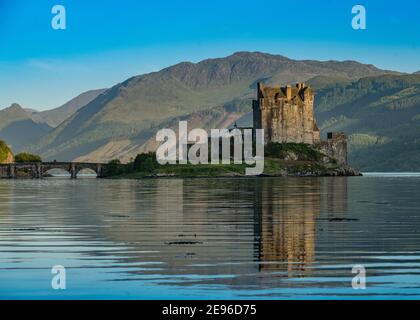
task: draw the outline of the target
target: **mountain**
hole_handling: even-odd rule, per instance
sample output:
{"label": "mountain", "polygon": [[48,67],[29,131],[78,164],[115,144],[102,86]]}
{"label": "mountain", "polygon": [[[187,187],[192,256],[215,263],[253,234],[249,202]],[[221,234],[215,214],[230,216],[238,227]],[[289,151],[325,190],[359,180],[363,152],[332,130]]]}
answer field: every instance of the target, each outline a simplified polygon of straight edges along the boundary
{"label": "mountain", "polygon": [[0,139],[5,140],[14,151],[17,152],[21,151],[24,146],[35,142],[48,133],[52,129],[48,125],[40,123],[36,123],[20,105],[16,104],[12,104],[11,106],[0,111]]}
{"label": "mountain", "polygon": [[344,131],[349,135],[350,147],[349,161],[352,165],[360,168],[365,171],[420,171],[420,75],[385,75],[377,77],[369,77],[347,84],[342,84],[318,90],[315,99],[315,112],[318,124],[324,135],[329,131]]}
{"label": "mountain", "polygon": [[242,102],[234,103],[195,112],[184,116],[175,117],[165,121],[158,126],[142,132],[138,135],[127,138],[113,139],[104,145],[86,155],[76,158],[75,161],[84,162],[94,162],[99,160],[106,161],[114,159],[118,159],[124,162],[128,162],[138,154],[155,151],[161,143],[156,141],[156,132],[163,128],[169,128],[173,130],[178,134],[179,121],[187,121],[189,129],[197,128],[201,128],[207,131],[214,128],[230,128],[235,122],[240,120],[245,114],[249,113],[249,107]]}
{"label": "mountain", "polygon": [[416,75],[420,74],[420,71],[418,71],[416,72],[412,73]]}
{"label": "mountain", "polygon": [[[214,107],[222,107],[236,101],[245,101],[251,109],[251,100],[254,96],[257,82],[263,81],[267,84],[282,84],[306,81],[319,76],[338,78],[343,81],[354,80],[367,76],[376,76],[394,72],[381,70],[371,65],[366,65],[353,61],[330,61],[322,62],[309,60],[297,61],[282,56],[256,52],[239,52],[225,58],[209,59],[196,63],[184,62],[157,72],[133,77],[107,90],[75,113],[32,147],[33,151],[41,154],[47,159],[67,160],[81,159],[88,155],[99,155],[88,158],[97,161],[105,159],[104,154],[115,141],[126,141],[128,146],[134,141],[137,145],[129,147],[133,150],[141,147],[142,140],[148,132],[156,133],[156,129],[162,124],[169,121],[173,118],[185,116]],[[106,150],[99,153],[98,150]]]}
{"label": "mountain", "polygon": [[35,110],[31,109],[24,109],[29,113],[31,117],[34,121],[47,124],[52,127],[56,127],[82,107],[86,105],[93,100],[103,93],[107,89],[99,89],[95,90],[91,90],[83,93],[72,99],[63,105],[57,108],[50,110],[39,112]]}
{"label": "mountain", "polygon": [[316,91],[320,89],[325,89],[329,87],[333,87],[337,85],[338,84],[348,84],[352,82],[353,81],[347,78],[330,76],[319,75],[305,82]]}

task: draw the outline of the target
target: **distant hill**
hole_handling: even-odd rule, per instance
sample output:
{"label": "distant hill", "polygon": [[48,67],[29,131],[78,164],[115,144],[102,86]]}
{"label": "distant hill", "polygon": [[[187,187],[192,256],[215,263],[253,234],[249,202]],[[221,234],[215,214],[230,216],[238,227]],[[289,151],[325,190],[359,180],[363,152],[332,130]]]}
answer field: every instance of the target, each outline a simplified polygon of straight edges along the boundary
{"label": "distant hill", "polygon": [[0,140],[5,140],[14,151],[17,152],[21,151],[24,146],[35,142],[49,132],[52,128],[45,124],[36,123],[20,105],[16,104],[12,104],[11,106],[0,111]]}
{"label": "distant hill", "polygon": [[[254,96],[257,82],[262,81],[268,84],[284,84],[311,80],[320,82],[332,77],[341,81],[356,80],[365,76],[376,76],[394,72],[381,70],[371,65],[366,65],[353,61],[329,61],[323,62],[307,60],[299,61],[280,56],[256,52],[239,52],[224,58],[210,59],[197,63],[184,62],[154,73],[133,77],[109,89],[82,108],[33,146],[32,150],[47,159],[68,160],[89,156],[94,161],[102,160],[104,154],[96,151],[104,150],[116,141],[133,141],[174,118],[190,115],[217,106],[224,106],[234,101],[246,101],[249,107]],[[141,142],[131,147],[133,151],[141,147]],[[322,80],[316,76],[326,76]]]}
{"label": "distant hill", "polygon": [[420,171],[420,75],[387,75],[383,76],[364,78],[349,84],[342,84],[318,90],[315,101],[318,125],[324,134],[328,131],[343,131],[350,135],[350,159],[351,164],[368,171]]}
{"label": "distant hill", "polygon": [[63,105],[57,108],[50,110],[39,112],[35,110],[31,109],[25,109],[30,115],[32,119],[37,122],[45,123],[52,127],[56,127],[82,107],[89,103],[105,91],[107,89],[99,89],[85,92],[72,99]]}
{"label": "distant hill", "polygon": [[328,76],[320,75],[322,76],[317,76],[305,82],[310,86],[316,91],[319,89],[325,89],[329,87],[333,87],[337,85],[338,84],[348,84],[352,82],[352,80],[347,78],[340,77]]}

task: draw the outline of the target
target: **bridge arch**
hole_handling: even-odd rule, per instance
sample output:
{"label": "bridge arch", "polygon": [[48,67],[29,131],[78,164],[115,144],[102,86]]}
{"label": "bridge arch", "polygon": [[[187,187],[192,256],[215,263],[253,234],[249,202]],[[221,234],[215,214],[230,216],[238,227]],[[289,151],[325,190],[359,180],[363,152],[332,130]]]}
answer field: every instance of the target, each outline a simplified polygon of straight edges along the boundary
{"label": "bridge arch", "polygon": [[78,168],[77,175],[78,178],[83,177],[98,177],[98,175],[97,171],[91,168],[90,168],[80,167],[82,168]]}
{"label": "bridge arch", "polygon": [[43,171],[41,174],[43,178],[50,177],[71,177],[71,175],[69,171],[64,169],[65,168],[53,168],[46,170],[41,170]]}
{"label": "bridge arch", "polygon": [[83,170],[89,170],[95,173],[97,177],[102,177],[102,164],[88,163],[72,163],[72,167],[70,171],[71,175],[72,173],[72,178],[77,178],[77,175]]}

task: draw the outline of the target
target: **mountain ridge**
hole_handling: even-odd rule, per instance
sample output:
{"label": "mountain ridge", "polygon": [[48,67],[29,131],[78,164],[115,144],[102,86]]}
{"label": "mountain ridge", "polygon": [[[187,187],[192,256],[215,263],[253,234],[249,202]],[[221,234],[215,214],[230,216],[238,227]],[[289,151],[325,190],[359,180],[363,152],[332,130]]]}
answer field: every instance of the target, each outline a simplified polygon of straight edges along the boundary
{"label": "mountain ridge", "polygon": [[34,143],[50,131],[52,129],[48,125],[35,122],[23,108],[18,103],[14,103],[7,108],[0,110],[0,140],[5,140],[14,151],[20,151],[26,145]]}
{"label": "mountain ridge", "polygon": [[99,145],[106,145],[109,141],[117,139],[129,139],[149,130],[170,119],[219,106],[238,100],[251,100],[254,95],[257,82],[263,81],[267,84],[282,84],[307,81],[317,76],[337,77],[349,80],[355,80],[367,75],[398,74],[401,73],[379,69],[371,65],[365,65],[352,61],[335,61],[293,60],[283,56],[257,52],[237,52],[227,57],[204,60],[196,63],[182,62],[159,71],[132,77],[112,87],[83,107],[56,128],[31,149],[49,159],[61,159],[65,157],[69,160],[79,158],[87,154],[92,154]]}
{"label": "mountain ridge", "polygon": [[45,123],[54,128],[61,124],[64,120],[73,114],[78,110],[90,102],[105,91],[107,89],[94,89],[82,93],[68,101],[59,107],[49,110],[43,111],[39,111],[32,109],[25,109],[29,114],[34,121],[38,122]]}

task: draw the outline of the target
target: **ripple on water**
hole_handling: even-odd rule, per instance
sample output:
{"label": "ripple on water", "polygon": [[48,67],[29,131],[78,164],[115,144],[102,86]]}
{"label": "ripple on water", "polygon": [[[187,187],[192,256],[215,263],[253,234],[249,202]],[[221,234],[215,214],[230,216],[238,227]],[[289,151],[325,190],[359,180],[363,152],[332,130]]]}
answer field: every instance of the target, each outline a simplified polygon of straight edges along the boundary
{"label": "ripple on water", "polygon": [[[0,181],[0,297],[38,298],[58,296],[50,287],[52,265],[66,266],[68,289],[59,297],[64,298],[90,297],[105,298],[370,298],[415,298],[420,296],[420,175],[368,174],[360,178],[278,178],[248,179],[182,179],[127,181],[49,179],[38,181]],[[353,265],[364,265],[367,273],[367,290],[352,290]]]}

